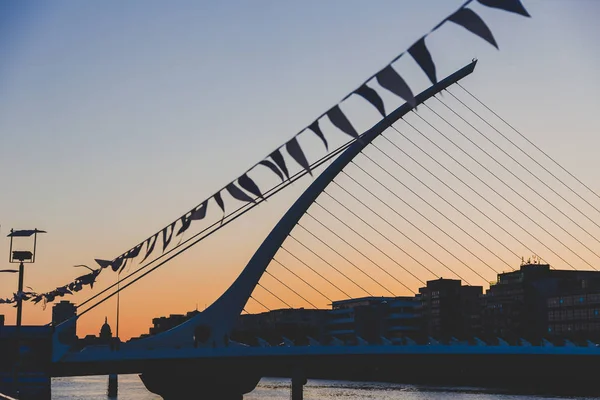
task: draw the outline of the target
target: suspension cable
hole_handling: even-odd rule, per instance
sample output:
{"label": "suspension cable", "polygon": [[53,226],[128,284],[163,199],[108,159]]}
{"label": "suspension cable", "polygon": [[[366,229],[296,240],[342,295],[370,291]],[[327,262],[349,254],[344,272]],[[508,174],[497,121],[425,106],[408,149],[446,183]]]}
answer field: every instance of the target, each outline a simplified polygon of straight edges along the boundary
{"label": "suspension cable", "polygon": [[268,311],[269,311],[270,313],[271,309],[267,307],[262,303],[256,299],[256,298],[251,295],[250,294],[249,299],[255,300],[254,301],[256,302]]}
{"label": "suspension cable", "polygon": [[[497,195],[514,208],[537,225],[540,226],[534,221],[518,207],[516,206],[505,197],[487,183],[454,157],[441,147],[408,121],[404,120],[410,127],[426,139],[451,159]],[[462,182],[497,210],[526,233],[552,253],[559,258],[573,269],[576,270],[576,268],[534,235],[515,221],[491,202],[482,196],[470,186],[465,183],[457,177]],[[415,146],[417,146],[422,152],[423,150],[411,141]],[[401,134],[405,138],[410,141],[405,135]],[[432,157],[425,152],[430,158]],[[451,174],[456,177],[454,173]]]}
{"label": "suspension cable", "polygon": [[[461,85],[462,84],[457,83],[460,88],[462,89],[474,99],[482,105],[505,124],[518,134],[537,150],[549,159],[556,165],[583,186],[590,192],[600,199],[600,195],[599,195],[580,180],[571,173],[554,159],[542,150],[518,130],[510,124],[504,119],[474,95]],[[549,173],[575,193],[573,189],[572,189],[553,174],[549,171],[546,171]],[[576,193],[580,198],[597,211],[600,212],[600,211],[586,200]],[[534,160],[538,165],[543,166],[535,160]],[[541,167],[545,169],[547,168]]]}
{"label": "suspension cable", "polygon": [[[320,221],[308,212],[306,214],[310,216],[314,220],[349,246],[368,260],[382,271],[409,291],[414,294],[416,293],[406,285],[400,281],[377,263],[335,232]],[[366,239],[366,241],[402,268],[406,269],[403,267],[381,250]],[[348,228],[363,238],[363,236],[359,234],[353,229],[346,224],[342,222]],[[383,288],[394,296],[397,296],[385,287]],[[324,209],[321,205],[317,203],[320,207]],[[326,211],[331,215],[332,215],[327,209]],[[424,282],[418,280],[422,283]]]}
{"label": "suspension cable", "polygon": [[290,309],[294,307],[292,307],[286,302],[272,292],[263,285],[260,284],[260,282],[258,282],[257,285],[265,290],[280,301]]}
{"label": "suspension cable", "polygon": [[[404,155],[409,158],[432,176],[473,208],[481,214],[499,227],[504,230],[503,228],[480,209],[459,193],[453,188],[441,179],[409,154],[403,150],[401,148],[388,138],[382,135],[384,139],[397,149]],[[465,214],[458,210],[463,216],[464,216],[495,240],[507,250],[512,253],[515,257],[520,258],[520,256],[498,239],[476,223],[469,217]],[[392,128],[401,134],[396,128],[392,126]]]}
{"label": "suspension cable", "polygon": [[[352,279],[343,273],[332,264],[319,255],[302,242],[295,237],[290,234],[289,237],[293,238],[293,239],[314,255],[324,262],[352,283],[370,296],[372,296],[372,294],[365,289],[360,285],[357,283]],[[301,225],[296,225],[299,226]]]}
{"label": "suspension cable", "polygon": [[[415,208],[405,201],[392,190],[385,185],[364,169],[354,162],[352,163],[378,183],[384,188],[410,208],[435,227],[447,236],[455,241],[455,239],[436,224],[417,210]],[[477,272],[465,262],[453,254],[454,253],[449,252],[455,259],[465,266],[470,270],[478,275],[482,279],[486,282],[488,282],[484,277]],[[489,267],[495,274],[497,272],[490,267]]]}
{"label": "suspension cable", "polygon": [[[352,297],[351,296],[324,276],[310,266],[305,262],[302,260],[297,256],[282,246],[280,248],[287,252],[289,254],[298,261],[320,277],[339,291],[343,294],[348,298]],[[290,236],[292,239],[296,240],[294,237]],[[326,297],[331,301],[327,296],[324,297]]]}
{"label": "suspension cable", "polygon": [[[322,239],[309,230],[300,223],[298,223],[298,227],[299,226],[324,245],[359,271],[365,276],[389,293],[393,296],[396,295],[388,289],[370,275],[364,271],[353,262],[336,250],[330,245]],[[334,233],[334,235],[343,240],[338,235]]]}
{"label": "suspension cable", "polygon": [[[597,227],[600,228],[600,226],[581,211],[545,182],[523,165],[474,126],[463,117],[441,100],[437,98],[437,100],[483,137],[510,158],[522,168],[535,178],[556,195],[591,222]],[[592,234],[555,205],[535,190],[530,189],[536,194],[584,232],[597,242],[600,243],[600,241]],[[482,149],[480,148],[487,155],[509,172],[521,182],[526,184],[515,174]],[[578,239],[569,234],[571,236],[597,257],[600,258],[600,256]],[[451,124],[433,110],[426,106],[443,120],[450,125]],[[560,225],[555,222],[558,227]],[[458,101],[462,103],[459,99]]]}
{"label": "suspension cable", "polygon": [[[346,177],[347,176],[356,183],[369,193],[375,197],[383,203],[392,210],[405,221],[420,232],[454,258],[486,282],[488,282],[484,277],[465,263],[453,253],[434,239],[420,228],[412,222],[403,216],[399,213],[392,207],[391,207],[363,185],[351,176],[345,172]],[[390,190],[381,183],[379,184],[395,196],[397,196],[394,192]],[[361,167],[354,163],[359,169]],[[404,202],[401,198],[400,200]],[[372,176],[368,174],[368,172],[367,175]]]}
{"label": "suspension cable", "polygon": [[271,273],[267,270],[265,270],[265,273],[269,275],[295,294],[303,300],[309,304],[315,309],[317,309],[317,307],[311,302],[305,298],[289,286],[276,277]]}
{"label": "suspension cable", "polygon": [[[541,210],[513,188],[477,160],[434,126],[418,114],[415,113],[418,117],[449,141],[460,150],[503,184],[522,199],[568,234],[577,240],[575,237],[555,222]],[[585,263],[589,265],[592,269],[596,270],[588,261],[583,258],[545,228],[535,221],[525,213],[521,211],[521,213],[534,223],[550,236],[579,258]],[[447,122],[450,126],[462,135],[464,135],[462,132]]]}
{"label": "suspension cable", "polygon": [[[399,230],[382,216],[371,208],[334,180],[333,182],[339,187],[356,200],[380,218],[389,224],[393,228],[402,235],[439,263],[460,279],[470,285],[470,283],[460,275],[453,270],[446,264],[408,236]],[[378,196],[358,182],[354,178],[342,171],[345,175],[356,183],[372,196],[378,200],[393,212],[416,229],[418,230],[443,249],[445,248],[423,232],[415,225],[400,214],[392,207],[385,202]]]}
{"label": "suspension cable", "polygon": [[[406,268],[399,263],[390,256],[379,247],[373,243],[363,235],[349,225],[340,218],[317,201],[314,202],[322,209],[353,232],[376,249],[401,268],[413,277],[422,284],[425,284],[425,282],[411,272]],[[378,230],[374,229],[377,233],[391,243],[394,243]],[[416,293],[406,286],[403,283],[399,282],[401,284],[410,291]]]}
{"label": "suspension cable", "polygon": [[[459,181],[482,199],[514,224],[527,233],[529,232],[510,217],[482,195],[470,185],[459,177],[447,167],[439,162],[438,160],[433,157],[426,151],[400,131],[394,127],[394,130],[410,143],[456,179]],[[524,243],[496,222],[485,213],[479,211],[485,216],[492,222],[493,222],[501,229],[533,254],[537,256],[542,260],[544,259],[541,257]],[[464,166],[439,146],[430,140],[440,150],[454,161],[466,169]],[[408,122],[404,121],[425,138],[429,140],[429,138]],[[492,188],[489,188],[501,197],[504,198]],[[512,205],[508,200],[504,199],[507,202]]]}
{"label": "suspension cable", "polygon": [[[357,218],[387,240],[398,249],[414,261],[420,265],[431,274],[434,276],[438,275],[434,273],[418,260],[408,253],[393,241],[384,235],[364,219],[358,215],[348,207],[335,197],[326,191],[322,192],[328,195],[328,196]],[[401,232],[386,220],[382,218],[379,214],[375,213],[372,209],[365,205],[368,209],[393,228],[394,228],[404,236],[409,238]],[[359,200],[355,198],[358,202]],[[340,185],[336,183],[338,186]]]}
{"label": "suspension cable", "polygon": [[[416,176],[378,147],[374,142],[372,145],[380,152],[420,183],[436,195],[443,201],[454,209],[490,236],[492,236],[471,219],[463,213],[456,207]],[[481,242],[472,235],[466,231],[455,222],[442,213],[428,202],[424,201],[428,205],[433,208],[455,226],[467,235],[477,243],[513,270],[515,269],[511,265]],[[409,188],[410,191],[418,197],[423,200],[419,195]],[[374,163],[376,162],[371,159]]]}
{"label": "suspension cable", "polygon": [[332,300],[327,296],[320,291],[315,287],[302,278],[291,270],[291,269],[286,266],[280,261],[274,258],[272,260],[281,266],[293,275],[299,279],[303,282],[322,296],[326,299],[331,302]]}

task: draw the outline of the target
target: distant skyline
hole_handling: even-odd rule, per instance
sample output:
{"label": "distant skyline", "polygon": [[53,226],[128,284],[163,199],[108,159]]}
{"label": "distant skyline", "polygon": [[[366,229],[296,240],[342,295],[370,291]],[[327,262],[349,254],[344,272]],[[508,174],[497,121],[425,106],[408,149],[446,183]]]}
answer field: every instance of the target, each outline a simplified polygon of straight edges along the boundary
{"label": "distant skyline", "polygon": [[[8,229],[40,228],[49,232],[40,239],[36,263],[26,269],[25,283],[41,293],[69,282],[84,270],[71,268],[78,264],[94,265],[94,258],[113,258],[149,236],[209,196],[288,139],[364,81],[460,5],[461,1],[376,1],[282,2],[261,0],[253,2],[183,1],[167,7],[159,1],[105,2],[4,2],[0,7],[0,185],[3,189],[0,199],[0,259],[8,259]],[[600,56],[596,16],[600,14],[600,3],[593,0],[541,2],[523,0],[531,19],[473,4],[493,32],[500,50],[457,26],[445,26],[427,40],[441,78],[477,58],[477,70],[463,84],[598,193],[600,177],[596,163],[600,125],[597,115]],[[126,338],[146,332],[153,317],[189,311],[210,304],[229,285],[282,214],[310,181],[306,178],[250,214],[121,294],[121,337]],[[113,300],[79,320],[79,335],[97,333],[106,315],[114,330],[115,304]],[[428,86],[426,76],[407,59],[397,67],[416,93]],[[50,309],[25,303],[24,323],[40,324],[50,322]],[[116,274],[106,270],[95,287],[67,299],[79,303],[116,280]],[[8,297],[16,290],[17,276],[0,273],[0,297]],[[375,114],[359,114],[354,109],[350,116],[366,127]],[[312,160],[324,153],[317,140],[309,147]],[[9,324],[14,322],[14,308],[0,304]]]}

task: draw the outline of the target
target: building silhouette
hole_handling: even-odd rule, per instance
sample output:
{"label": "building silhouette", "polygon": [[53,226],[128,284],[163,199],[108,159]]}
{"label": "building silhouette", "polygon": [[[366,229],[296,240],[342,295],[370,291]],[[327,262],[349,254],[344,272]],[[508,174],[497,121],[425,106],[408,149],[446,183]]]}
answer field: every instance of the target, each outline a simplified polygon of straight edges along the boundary
{"label": "building silhouette", "polygon": [[577,331],[582,336],[591,334],[598,325],[594,325],[595,311],[599,306],[594,294],[600,294],[600,271],[564,270],[551,269],[549,264],[525,263],[516,271],[498,274],[497,282],[493,284],[482,298],[482,320],[486,335],[502,337],[511,340],[522,338],[529,340],[538,340],[550,336],[574,336]]}
{"label": "building silhouette", "polygon": [[[77,315],[77,311],[76,306],[72,303],[66,300],[63,300],[58,303],[54,304],[52,308],[52,325],[55,326]],[[76,330],[76,321],[73,326],[64,330],[60,339],[63,343],[73,343],[77,341]]]}
{"label": "building silhouette", "polygon": [[[427,342],[429,338],[448,343],[455,339],[474,342],[478,337],[490,343],[497,343],[499,338],[514,343],[522,339],[538,344],[543,338],[558,342],[565,338],[573,341],[600,340],[600,271],[552,270],[549,264],[522,263],[518,270],[499,274],[484,295],[482,286],[463,285],[460,280],[443,278],[428,281],[415,297],[364,297],[331,302],[331,309],[282,309],[256,314],[240,315],[238,324],[228,340],[254,345],[267,343],[277,346],[288,339],[298,346],[314,343],[313,339],[323,344],[336,342],[350,344]],[[154,318],[149,333],[140,337],[154,335],[169,330],[198,314],[197,310],[186,313]],[[57,305],[65,317],[74,312],[65,301]],[[105,320],[100,337],[111,337],[110,328]]]}
{"label": "building silhouette", "polygon": [[181,314],[172,314],[166,318],[166,316],[154,318],[152,321],[153,325],[149,330],[149,335],[155,335],[162,332],[166,331],[175,327],[186,321],[199,313],[198,309],[186,313],[185,315]]}
{"label": "building silhouette", "polygon": [[107,317],[105,317],[105,322],[102,326],[99,335],[99,339],[105,341],[109,341],[113,337],[111,328],[107,321]]}
{"label": "building silhouette", "polygon": [[600,341],[600,279],[582,279],[579,285],[572,285],[568,290],[562,290],[559,294],[549,297],[547,301],[548,317],[548,323],[547,334],[551,337],[561,337],[576,341],[582,341],[589,340]]}
{"label": "building silhouette", "polygon": [[325,324],[329,310],[309,309],[300,308],[298,309],[284,309],[274,310],[258,314],[246,314],[240,316],[238,323],[231,336],[234,341],[253,345],[258,344],[259,338],[267,342],[272,345],[277,345],[283,342],[284,339],[289,339],[297,345],[305,345],[309,343],[309,338],[319,341],[324,340],[325,328]]}
{"label": "building silhouette", "polygon": [[332,302],[332,310],[328,312],[329,316],[326,326],[327,337],[338,339],[348,344],[355,344],[363,340],[372,343],[379,343],[385,340],[400,342],[403,337],[415,337],[420,336],[420,303],[418,298],[412,297],[371,297],[360,298],[337,301]]}
{"label": "building silhouette", "polygon": [[77,348],[82,348],[86,346],[109,345],[115,348],[119,341],[118,338],[113,337],[112,330],[108,322],[107,317],[105,317],[105,321],[101,327],[98,336],[94,335],[87,335],[83,338],[79,339]]}
{"label": "building silhouette", "polygon": [[481,331],[481,305],[480,298],[484,289],[480,286],[463,286],[459,280],[441,278],[437,280],[427,281],[426,286],[419,289],[423,324],[423,334],[437,339],[448,340],[453,338],[464,339],[479,335]]}

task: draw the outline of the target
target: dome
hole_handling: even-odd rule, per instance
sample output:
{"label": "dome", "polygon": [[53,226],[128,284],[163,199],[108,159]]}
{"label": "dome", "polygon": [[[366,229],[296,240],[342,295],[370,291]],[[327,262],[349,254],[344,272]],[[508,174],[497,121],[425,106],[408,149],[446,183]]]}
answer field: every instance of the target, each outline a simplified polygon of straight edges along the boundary
{"label": "dome", "polygon": [[100,338],[106,339],[107,338],[112,338],[112,331],[107,321],[107,317],[105,317],[105,322],[102,326],[100,332]]}

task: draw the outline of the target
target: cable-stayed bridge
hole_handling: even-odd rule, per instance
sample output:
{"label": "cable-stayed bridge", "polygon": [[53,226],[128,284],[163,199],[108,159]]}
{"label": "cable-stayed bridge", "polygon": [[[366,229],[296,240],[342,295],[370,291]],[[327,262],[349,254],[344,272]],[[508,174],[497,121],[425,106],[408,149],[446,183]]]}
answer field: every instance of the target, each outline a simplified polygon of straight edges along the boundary
{"label": "cable-stayed bridge", "polygon": [[531,382],[569,373],[587,383],[600,350],[596,345],[532,346],[525,342],[513,347],[501,340],[499,345],[490,345],[475,337],[471,344],[463,343],[417,345],[407,340],[400,346],[383,337],[372,343],[359,338],[356,345],[347,345],[334,338],[325,344],[311,339],[309,346],[297,346],[285,340],[282,346],[252,346],[229,339],[240,315],[252,305],[269,310],[272,304],[293,308],[291,302],[314,308],[338,299],[356,296],[394,296],[414,294],[426,281],[443,277],[460,279],[467,285],[487,285],[500,272],[514,269],[521,262],[523,254],[531,254],[558,269],[596,269],[598,253],[596,194],[488,108],[458,82],[474,71],[475,61],[416,96],[416,107],[404,103],[359,137],[312,166],[316,168],[332,160],[279,221],[234,282],[213,304],[181,325],[160,334],[110,347],[91,347],[75,352],[60,341],[61,333],[76,321],[72,319],[56,327],[53,337],[52,376],[64,376],[139,372],[148,388],[166,398],[184,397],[191,390],[236,398],[253,389],[262,376],[290,376],[301,387],[305,378],[334,378],[371,377],[375,379],[415,379],[428,373],[456,381],[466,377],[481,381],[500,375],[505,379],[516,379],[526,373]]}

